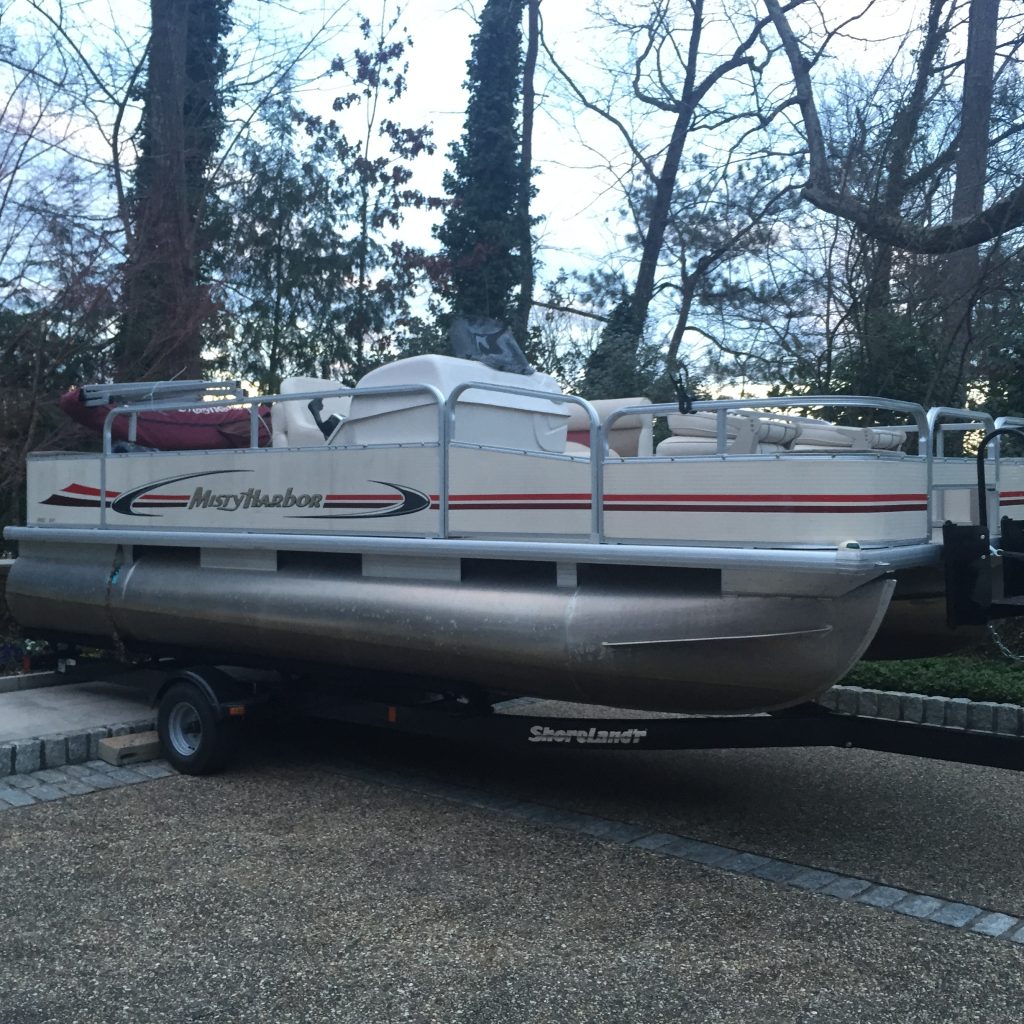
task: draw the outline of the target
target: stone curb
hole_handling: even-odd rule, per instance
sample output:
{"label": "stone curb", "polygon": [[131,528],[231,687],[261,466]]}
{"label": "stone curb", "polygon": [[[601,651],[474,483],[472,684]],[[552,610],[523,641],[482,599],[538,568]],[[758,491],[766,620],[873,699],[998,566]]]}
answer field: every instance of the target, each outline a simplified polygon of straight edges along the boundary
{"label": "stone curb", "polygon": [[0,677],[0,694],[64,685],[86,681],[79,678],[73,678],[64,673],[46,671],[42,672],[20,673]]}
{"label": "stone curb", "polygon": [[882,691],[853,686],[838,685],[826,692],[817,702],[828,709],[842,714],[956,728],[975,733],[1004,735],[1014,737],[1024,736],[1024,707],[1010,704],[888,691]]}
{"label": "stone curb", "polygon": [[92,761],[99,758],[99,742],[105,738],[149,731],[155,728],[155,717],[149,717],[105,726],[96,726],[84,731],[26,738],[0,743],[0,777],[29,773]]}

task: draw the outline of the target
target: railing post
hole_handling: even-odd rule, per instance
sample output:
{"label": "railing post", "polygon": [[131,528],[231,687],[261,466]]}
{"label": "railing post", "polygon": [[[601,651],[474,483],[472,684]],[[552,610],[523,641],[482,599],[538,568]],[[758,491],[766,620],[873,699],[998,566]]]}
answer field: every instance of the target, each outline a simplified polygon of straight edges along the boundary
{"label": "railing post", "polygon": [[439,487],[438,491],[439,523],[439,536],[446,539],[449,535],[450,463],[450,444],[454,434],[454,405],[450,395],[448,400],[438,401],[439,431]]}

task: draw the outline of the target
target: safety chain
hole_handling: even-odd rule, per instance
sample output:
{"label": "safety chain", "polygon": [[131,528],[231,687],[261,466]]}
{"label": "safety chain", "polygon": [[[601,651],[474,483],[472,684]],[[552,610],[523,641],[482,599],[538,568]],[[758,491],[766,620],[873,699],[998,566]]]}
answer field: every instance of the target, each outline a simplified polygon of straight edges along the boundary
{"label": "safety chain", "polygon": [[994,622],[989,621],[988,626],[989,633],[997,649],[1008,659],[1017,662],[1024,662],[1024,655],[1015,653],[1010,648],[1000,635]]}

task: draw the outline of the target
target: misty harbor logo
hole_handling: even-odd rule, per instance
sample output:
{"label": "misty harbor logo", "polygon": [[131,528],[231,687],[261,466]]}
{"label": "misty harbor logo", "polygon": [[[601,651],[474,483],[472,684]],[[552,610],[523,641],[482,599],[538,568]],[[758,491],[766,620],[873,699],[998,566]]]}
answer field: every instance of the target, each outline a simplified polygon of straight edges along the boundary
{"label": "misty harbor logo", "polygon": [[189,510],[198,508],[232,512],[243,510],[267,508],[279,509],[304,508],[319,509],[323,507],[324,495],[304,493],[295,494],[292,487],[288,487],[284,493],[264,494],[260,488],[250,488],[243,492],[215,494],[212,489],[200,487],[196,488],[187,506]]}
{"label": "misty harbor logo", "polygon": [[311,493],[288,487],[281,492],[252,487],[242,490],[221,492],[201,484],[188,493],[186,488],[174,488],[176,484],[205,477],[252,472],[248,470],[213,470],[161,479],[122,491],[100,489],[95,486],[74,482],[41,501],[40,505],[109,510],[117,514],[134,517],[159,518],[168,510],[190,511],[197,514],[207,511],[232,513],[271,510],[278,511],[290,518],[341,519],[387,518],[414,514],[437,506],[437,497],[407,486],[387,481],[365,481],[379,488],[358,493]]}

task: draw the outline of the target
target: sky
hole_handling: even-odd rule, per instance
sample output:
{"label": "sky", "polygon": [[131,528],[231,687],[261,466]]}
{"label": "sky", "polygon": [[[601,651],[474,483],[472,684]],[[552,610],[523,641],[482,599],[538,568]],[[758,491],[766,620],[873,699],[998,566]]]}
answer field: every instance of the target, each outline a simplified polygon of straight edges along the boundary
{"label": "sky", "polygon": [[[532,212],[539,217],[537,256],[543,267],[542,277],[554,277],[560,267],[583,271],[614,263],[630,225],[621,217],[613,171],[627,166],[618,134],[594,116],[567,114],[542,70],[537,74],[540,97],[534,136],[537,193]],[[428,194],[441,195],[448,145],[462,134],[466,99],[463,87],[475,24],[473,12],[484,0],[404,0],[399,22],[414,39],[409,55],[409,87],[395,118],[406,125],[432,124],[437,154],[417,161],[415,185]],[[262,72],[269,47],[259,40],[277,35],[281,42],[293,47],[319,41],[301,70],[312,78],[337,54],[349,54],[358,41],[353,22],[360,9],[376,18],[396,12],[397,0],[355,0],[340,7],[334,0],[234,0],[233,9],[240,25],[259,21],[259,31],[239,32],[233,44],[249,51],[254,76]],[[597,79],[586,67],[607,55],[610,62],[616,58],[594,27],[590,0],[545,0],[541,7],[545,36],[562,61],[591,86]],[[126,39],[143,37],[149,18],[149,0],[64,0],[66,12],[88,29],[90,43],[117,45],[119,35]],[[900,35],[920,10],[923,0],[877,0],[874,18],[857,24],[866,40],[848,42],[838,51],[840,60],[860,64],[877,61],[880,51],[872,41]],[[303,92],[303,103],[330,116],[330,102],[340,85],[336,79],[322,81]],[[402,231],[407,240],[432,249],[430,215],[411,213]],[[0,0],[4,28],[17,28],[28,11],[25,0]],[[822,0],[829,16],[847,16],[857,7],[848,0]],[[642,0],[605,0],[633,13],[643,9]],[[44,8],[56,12],[59,0],[38,0]],[[719,11],[723,4],[708,4],[708,10]],[[326,21],[330,29],[318,35]]]}
{"label": "sky", "polygon": [[[607,165],[624,150],[618,134],[591,114],[571,119],[553,92],[545,91],[546,75],[542,68],[538,73],[539,103],[534,135],[534,161],[539,173],[533,213],[543,219],[538,228],[540,257],[552,275],[560,265],[583,270],[600,264],[606,255],[620,249],[630,226],[619,213],[620,200]],[[410,56],[410,91],[403,103],[403,116],[411,123],[432,123],[439,146],[436,158],[419,170],[421,189],[440,191],[448,142],[461,136],[466,98],[463,86],[472,37],[476,29],[471,10],[482,6],[482,0],[471,5],[450,0],[405,0],[402,21],[415,41]],[[587,66],[603,58],[601,36],[594,26],[590,0],[546,0],[541,6],[544,33],[562,64],[587,81]],[[876,0],[871,17],[858,21],[854,30],[859,37],[835,46],[836,60],[866,67],[891,49],[884,41],[901,37],[921,15],[924,0]],[[869,0],[823,0],[828,16],[849,17]],[[610,158],[602,161],[578,143],[574,120],[595,150]],[[633,13],[645,5],[639,0],[613,0]]]}
{"label": "sky", "polygon": [[[316,42],[320,50],[309,57],[302,70],[312,77],[337,53],[348,54],[357,42],[353,19],[360,11],[377,20],[384,14],[390,19],[400,8],[399,22],[414,39],[409,55],[409,89],[400,106],[398,120],[409,125],[431,123],[438,151],[433,158],[416,161],[416,184],[423,192],[441,195],[448,145],[462,133],[466,96],[463,86],[475,22],[482,0],[290,0],[232,0],[239,25],[259,22],[259,32],[240,33],[234,44],[250,48],[256,74],[269,48],[255,40],[276,35],[289,47]],[[617,134],[593,116],[571,116],[563,110],[541,67],[536,80],[540,94],[534,136],[538,193],[533,212],[540,217],[538,254],[552,272],[560,265],[594,265],[622,246],[628,226],[618,214],[619,201],[610,170],[623,146]],[[545,0],[541,7],[545,35],[561,61],[585,82],[596,80],[586,66],[603,58],[603,42],[590,11],[592,0]],[[119,34],[126,39],[143,36],[149,19],[149,0],[62,0],[69,17],[88,29],[90,43],[116,45]],[[901,34],[920,10],[924,0],[876,0],[873,16],[857,25],[869,39]],[[328,79],[303,94],[304,103],[316,110],[317,104],[326,115],[339,83]],[[16,29],[31,13],[26,0],[0,0],[2,26]],[[869,43],[851,42],[840,50],[840,58],[861,64],[878,56]],[[849,16],[863,0],[822,0],[829,16]],[[429,246],[429,219],[411,217],[406,230]],[[643,0],[604,0],[634,15],[645,7]],[[37,0],[44,9],[57,13],[60,0]],[[600,156],[580,145],[581,134]],[[723,3],[708,3],[709,12],[728,6]]]}
{"label": "sky", "polygon": [[[402,104],[402,117],[408,124],[431,123],[438,146],[435,157],[416,169],[421,189],[441,195],[441,178],[447,166],[446,154],[449,143],[462,135],[467,93],[463,89],[475,25],[469,6],[445,0],[406,0],[401,24],[407,25],[414,42],[410,54],[410,89]],[[581,266],[591,261],[582,254],[600,253],[619,243],[606,224],[606,217],[616,221],[614,203],[600,202],[606,186],[580,165],[590,159],[575,147],[565,125],[552,119],[554,104],[542,95],[534,133],[535,163],[540,172],[534,214],[542,219],[539,231],[546,264],[553,267],[564,263]],[[587,4],[581,0],[549,0],[541,6],[546,37],[578,47],[588,34]],[[544,75],[538,74],[538,87],[544,87]],[[617,140],[609,137],[605,146],[618,145]],[[424,224],[412,226],[422,233]]]}

